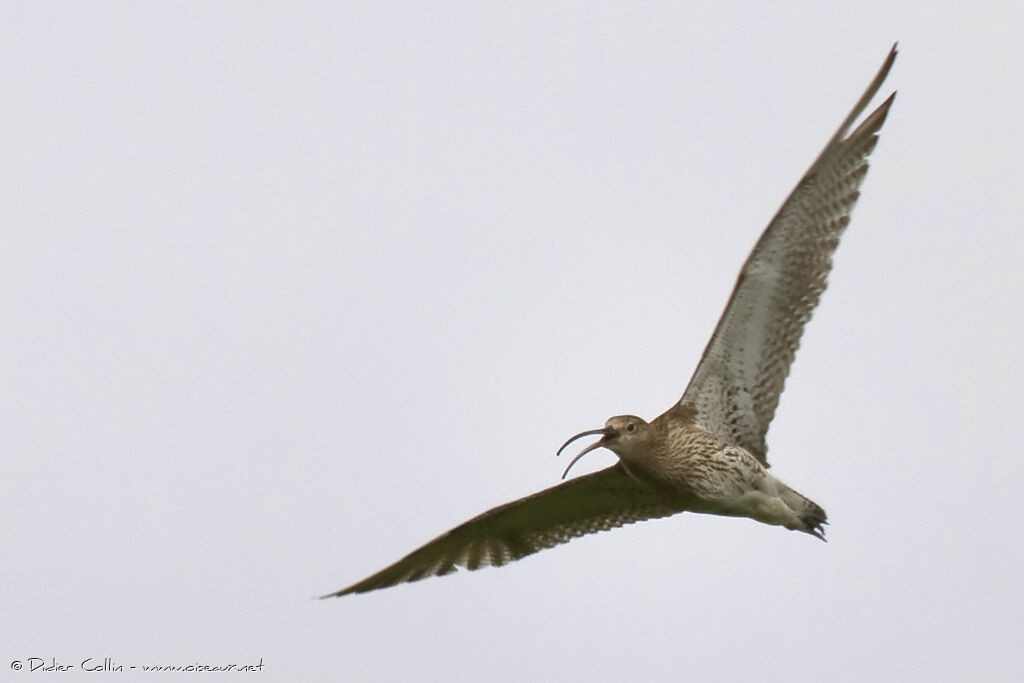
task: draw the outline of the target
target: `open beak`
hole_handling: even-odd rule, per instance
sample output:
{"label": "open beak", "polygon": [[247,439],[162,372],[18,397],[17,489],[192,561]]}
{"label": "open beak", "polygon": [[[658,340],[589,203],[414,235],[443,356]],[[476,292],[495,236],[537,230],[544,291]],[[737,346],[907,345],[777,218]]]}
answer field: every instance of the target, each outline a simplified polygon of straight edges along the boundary
{"label": "open beak", "polygon": [[563,474],[562,479],[564,480],[573,465],[585,455],[590,452],[606,445],[607,441],[614,435],[613,431],[607,428],[602,428],[585,431],[575,435],[565,442],[558,450],[556,455],[560,455],[565,448],[571,443],[578,439],[589,436],[601,435],[602,438],[583,449],[569,464]]}

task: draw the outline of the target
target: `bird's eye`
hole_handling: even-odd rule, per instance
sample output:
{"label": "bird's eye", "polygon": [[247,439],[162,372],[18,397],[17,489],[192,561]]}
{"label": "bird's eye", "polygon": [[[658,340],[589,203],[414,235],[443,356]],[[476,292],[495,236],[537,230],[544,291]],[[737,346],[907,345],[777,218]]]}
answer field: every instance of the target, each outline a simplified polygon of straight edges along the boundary
{"label": "bird's eye", "polygon": [[636,429],[636,424],[631,422],[632,423],[628,423],[626,428],[628,432],[634,432]]}

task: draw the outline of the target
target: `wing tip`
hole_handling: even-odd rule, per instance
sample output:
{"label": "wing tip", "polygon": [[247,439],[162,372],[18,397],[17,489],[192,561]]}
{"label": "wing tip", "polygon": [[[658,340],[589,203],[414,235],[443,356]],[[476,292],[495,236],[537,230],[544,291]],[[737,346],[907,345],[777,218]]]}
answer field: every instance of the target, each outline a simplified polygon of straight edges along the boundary
{"label": "wing tip", "polygon": [[326,600],[330,598],[339,598],[356,593],[365,593],[380,588],[384,588],[381,586],[364,586],[365,582],[360,582],[357,584],[353,584],[347,588],[314,598],[316,600]]}
{"label": "wing tip", "polygon": [[848,137],[847,133],[870,102],[877,94],[887,77],[893,65],[898,54],[898,41],[892,47],[881,67],[839,128],[822,154],[826,154],[832,146],[846,139],[854,137],[865,130],[869,121],[877,121],[879,129],[884,120],[889,108],[894,100],[897,91],[892,92],[887,99],[867,117],[861,125]]}

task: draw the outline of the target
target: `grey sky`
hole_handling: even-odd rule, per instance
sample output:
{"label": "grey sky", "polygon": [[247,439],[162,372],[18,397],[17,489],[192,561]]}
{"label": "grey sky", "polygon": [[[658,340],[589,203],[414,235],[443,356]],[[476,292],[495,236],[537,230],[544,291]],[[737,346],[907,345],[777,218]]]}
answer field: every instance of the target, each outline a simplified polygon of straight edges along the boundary
{"label": "grey sky", "polygon": [[[361,8],[211,5],[10,6],[0,30],[3,154],[0,382],[4,569],[0,667],[35,656],[68,664],[109,656],[122,665],[264,663],[263,680],[813,680],[1012,680],[1020,677],[1021,539],[1020,353],[1022,56],[1012,10],[922,11],[917,3],[863,3],[840,12],[817,5],[706,7],[517,4],[367,5]],[[310,599],[358,580],[471,515],[555,483],[566,463],[553,452],[567,437],[624,411],[652,419],[681,395],[753,241],[868,83],[896,39],[901,52],[882,94],[899,90],[824,298],[809,326],[767,440],[775,473],[829,511],[829,543],[746,520],[683,515],[578,540],[514,564],[326,602]],[[611,463],[606,452],[580,461],[579,474]]]}

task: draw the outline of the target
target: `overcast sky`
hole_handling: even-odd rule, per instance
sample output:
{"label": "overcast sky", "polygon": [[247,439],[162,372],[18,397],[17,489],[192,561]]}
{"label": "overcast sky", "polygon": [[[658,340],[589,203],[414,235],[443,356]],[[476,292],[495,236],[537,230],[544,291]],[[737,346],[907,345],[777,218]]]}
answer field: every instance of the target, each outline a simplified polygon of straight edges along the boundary
{"label": "overcast sky", "polygon": [[[725,680],[798,681],[1019,680],[1024,530],[1020,515],[1022,335],[1022,18],[1015,9],[923,10],[920,3],[747,3],[373,3],[360,6],[233,3],[9,3],[0,26],[0,226],[0,381],[2,670],[37,657],[76,667],[59,680],[77,680],[83,659],[125,666],[263,664],[262,680]],[[898,39],[901,53],[878,99],[899,90],[821,304],[807,331],[767,440],[774,473],[829,511],[829,542],[748,520],[685,514],[585,538],[510,565],[325,602],[311,599],[361,579],[470,516],[556,483],[566,463],[553,452],[569,436],[625,411],[652,419],[679,398],[758,234],[852,106]],[[577,465],[580,474],[615,462],[604,450]]]}

